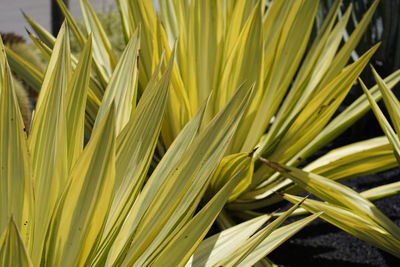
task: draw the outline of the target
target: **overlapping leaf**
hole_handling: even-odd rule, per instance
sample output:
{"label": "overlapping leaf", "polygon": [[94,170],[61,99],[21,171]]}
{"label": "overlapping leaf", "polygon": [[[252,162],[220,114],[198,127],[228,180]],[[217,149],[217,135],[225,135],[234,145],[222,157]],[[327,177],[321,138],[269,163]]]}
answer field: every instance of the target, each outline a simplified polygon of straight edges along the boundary
{"label": "overlapping leaf", "polygon": [[7,227],[4,231],[0,237],[0,264],[3,266],[14,266],[29,267],[33,266],[33,265],[28,255],[28,252],[25,245],[17,226],[12,218],[11,218]]}
{"label": "overlapping leaf", "polygon": [[136,105],[137,97],[138,53],[139,53],[140,32],[138,29],[127,45],[121,57],[121,59],[116,67],[108,84],[102,100],[102,104],[98,112],[94,128],[94,130],[99,122],[100,122],[112,103],[115,103],[117,120],[116,119],[117,135],[118,135],[128,122],[132,112],[133,112]]}
{"label": "overlapping leaf", "polygon": [[[102,24],[87,0],[80,0],[86,31],[82,30],[62,1],[57,0],[82,51],[79,60],[70,54],[67,26],[63,26],[57,39],[26,15],[27,20],[40,39],[30,36],[49,63],[45,74],[14,53],[6,51],[13,69],[40,93],[27,146],[32,154],[27,151],[19,119],[8,120],[19,115],[5,56],[0,56],[1,112],[0,123],[5,130],[1,135],[1,164],[7,166],[1,177],[1,204],[7,217],[0,225],[5,228],[12,213],[16,219],[16,227],[10,224],[0,243],[5,261],[12,260],[9,250],[16,253],[16,259],[29,266],[31,257],[35,265],[73,266],[78,265],[156,265],[213,264],[247,266],[255,264],[282,242],[319,216],[358,237],[398,256],[399,229],[368,200],[395,194],[400,186],[395,183],[358,194],[333,180],[386,169],[395,165],[392,149],[385,138],[373,139],[338,149],[316,160],[303,170],[268,162],[274,170],[256,162],[261,154],[294,167],[341,133],[369,109],[365,95],[332,120],[339,106],[377,48],[373,47],[355,62],[345,67],[378,4],[374,2],[346,43],[341,42],[351,11],[351,7],[336,21],[341,2],[336,0],[313,44],[308,46],[318,6],[314,0],[292,1],[268,1],[268,7],[264,8],[265,1],[161,1],[158,11],[148,0],[118,0],[126,48],[119,61],[115,56]],[[231,208],[252,209],[268,205],[278,199],[271,192],[297,189],[276,171],[281,172],[328,203],[307,200],[301,205],[316,214],[286,226],[276,228],[296,207],[287,212],[267,227],[257,230],[268,216],[238,226],[201,242],[221,210],[219,221],[228,226],[235,221],[223,206],[229,199]],[[392,117],[398,117],[399,106],[389,90],[400,80],[400,70],[383,81],[374,73]],[[32,231],[24,226],[25,218],[33,212]],[[374,86],[367,100],[379,99],[381,95]],[[255,216],[258,212],[239,210],[240,217]],[[33,201],[30,194],[31,170],[36,197]],[[89,144],[83,145],[84,123]],[[10,187],[19,189],[19,194],[10,195]],[[388,137],[395,144],[396,135],[393,130]],[[284,195],[289,201],[298,202],[298,198]],[[399,130],[398,120],[393,120],[394,129]],[[9,183],[9,177],[16,175],[19,179]],[[89,72],[93,61],[94,73]],[[156,149],[157,159],[152,160]],[[305,213],[299,208],[295,213]]]}
{"label": "overlapping leaf", "polygon": [[[323,211],[321,218],[327,221],[349,233],[390,253],[399,258],[400,241],[379,225],[374,222],[356,214],[347,208],[314,200],[305,200],[302,206],[306,209],[314,213]],[[282,197],[292,202],[297,202],[302,198],[286,194]]]}
{"label": "overlapping leaf", "polygon": [[35,210],[34,235],[32,248],[33,254],[33,264],[39,264],[41,254],[44,244],[44,239],[50,220],[51,215],[63,189],[67,182],[68,178],[68,164],[66,136],[66,119],[65,115],[66,103],[64,98],[68,87],[68,82],[71,76],[71,69],[69,45],[69,39],[67,33],[67,26],[64,24],[59,33],[49,65],[43,81],[41,90],[32,122],[32,126],[28,140],[32,158],[32,172],[34,181],[35,193]]}
{"label": "overlapping leaf", "polygon": [[353,190],[339,183],[316,174],[303,171],[294,167],[286,166],[263,159],[262,161],[270,167],[278,171],[298,184],[303,188],[316,196],[329,203],[349,209],[357,215],[370,221],[384,229],[387,233],[391,235],[393,239],[400,241],[400,227],[398,226],[381,212],[375,205]]}
{"label": "overlapping leaf", "polygon": [[[163,248],[179,229],[178,225],[185,223],[192,215],[204,192],[208,185],[210,177],[227,147],[230,139],[244,110],[251,91],[246,87],[242,87],[226,107],[193,142],[170,172],[162,173],[154,172],[159,175],[150,177],[144,189],[147,193],[146,187],[151,185],[156,178],[164,182],[162,189],[146,202],[139,201],[140,205],[135,205],[128,219],[130,223],[127,233],[123,237],[126,241],[131,235],[130,246],[127,255],[128,262],[146,262],[148,257],[155,257],[157,251]],[[117,249],[117,253],[121,253],[121,249]],[[124,259],[120,258],[116,262]]]}
{"label": "overlapping leaf", "polygon": [[[345,178],[351,178],[354,176],[364,175],[378,171],[383,171],[397,166],[397,162],[392,149],[386,137],[379,137],[359,142],[335,149],[305,166],[303,170],[321,175],[330,179],[337,180]],[[299,188],[294,186],[295,184],[291,179],[284,179],[274,183],[270,183],[266,182],[262,184],[255,190],[250,191],[242,196],[242,200],[254,200],[252,210],[265,205],[269,205],[281,201],[281,198],[274,192],[294,192],[299,192]],[[242,203],[232,204],[235,210],[250,204]],[[280,176],[277,173],[274,178]]]}
{"label": "overlapping leaf", "polygon": [[388,138],[390,142],[394,149],[394,152],[399,163],[400,161],[400,140],[399,138],[400,122],[399,118],[400,104],[395,95],[388,89],[389,88],[373,68],[373,73],[376,80],[382,93],[383,98],[387,107],[394,126],[397,132],[393,129],[389,122],[384,115],[368,90],[364,84],[360,79],[360,83],[362,88],[368,99],[381,127]]}
{"label": "overlapping leaf", "polygon": [[115,149],[116,145],[115,130],[115,109],[112,105],[95,132],[93,136],[83,152],[78,159],[72,171],[67,184],[58,204],[51,223],[50,234],[47,239],[46,249],[42,262],[52,266],[84,266],[93,250],[99,242],[99,236],[104,229],[114,190],[115,180]]}
{"label": "overlapping leaf", "polygon": [[31,229],[33,222],[33,189],[32,180],[26,135],[22,117],[20,112],[14,87],[12,75],[7,62],[3,44],[0,37],[0,128],[2,129],[0,133],[0,163],[1,167],[0,174],[0,231],[3,232],[9,224],[12,216],[13,218],[13,227],[16,224],[25,242],[28,242]]}

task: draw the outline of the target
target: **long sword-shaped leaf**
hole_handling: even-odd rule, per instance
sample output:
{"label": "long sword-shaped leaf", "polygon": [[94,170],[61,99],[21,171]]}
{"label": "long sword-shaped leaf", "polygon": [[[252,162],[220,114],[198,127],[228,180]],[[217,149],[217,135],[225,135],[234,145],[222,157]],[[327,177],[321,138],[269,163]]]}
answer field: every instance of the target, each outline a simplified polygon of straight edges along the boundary
{"label": "long sword-shaped leaf", "polygon": [[[242,246],[248,239],[252,237],[257,230],[271,217],[267,215],[263,215],[235,226],[227,229],[220,233],[208,238],[201,243],[192,256],[186,266],[206,266],[208,267],[215,266],[218,261],[234,252]],[[277,229],[276,229],[250,252],[250,253],[247,257],[243,259],[239,266],[252,266],[260,259],[272,251],[285,241],[311,222],[320,216],[320,214],[316,214]]]}
{"label": "long sword-shaped leaf", "polygon": [[[357,61],[347,67],[337,76],[322,90],[316,92],[309,102],[291,124],[289,129],[283,133],[283,136],[277,140],[277,144],[271,152],[269,158],[275,161],[286,162],[298,153],[310,142],[311,142],[326,125],[334,114],[337,109],[368,62],[379,46],[379,43],[369,50]],[[269,173],[266,166],[262,166],[256,170],[253,180],[254,187],[265,179],[273,173]]]}
{"label": "long sword-shaped leaf", "polygon": [[[243,174],[240,173],[247,171],[244,165],[240,171],[229,181],[222,188],[207,204],[204,208],[195,215],[177,234],[169,243],[165,249],[158,255],[153,263],[156,266],[184,266],[207,233],[228,199],[233,190],[238,184],[242,178]],[[174,257],[171,257],[171,253],[173,253]]]}
{"label": "long sword-shaped leaf", "polygon": [[317,92],[308,105],[304,108],[288,130],[280,142],[280,144],[274,152],[271,158],[285,161],[292,155],[293,155],[312,139],[325,126],[347,94],[353,84],[379,46],[375,46],[368,51],[356,62],[349,66],[321,91]]}
{"label": "long sword-shaped leaf", "polygon": [[[163,185],[168,174],[172,172],[174,167],[200,130],[200,126],[204,115],[204,106],[200,112],[189,122],[174,141],[164,156],[161,162],[157,165],[157,169],[154,171],[153,176],[158,178],[152,182],[148,182],[139,196],[134,205],[140,209],[132,211],[125,220],[124,226],[121,230],[120,235],[124,236],[127,235],[124,231],[131,222],[131,214],[136,213],[142,214],[149,208],[148,205]],[[115,236],[118,232],[117,227],[113,227],[111,232],[103,239],[103,242],[98,254],[94,260],[96,262],[101,262],[115,238]]]}
{"label": "long sword-shaped leaf", "polygon": [[[370,105],[367,98],[365,94],[363,94],[355,101],[341,113],[337,116],[310,142],[298,153],[292,158],[288,164],[297,164],[302,161],[298,159],[305,159],[313,153],[321,148],[342,133],[365,114],[370,109]],[[392,89],[400,80],[400,69],[384,79],[390,89]],[[382,96],[378,88],[378,84],[369,89],[373,97],[376,101],[380,100]]]}
{"label": "long sword-shaped leaf", "polygon": [[[394,149],[394,153],[399,163],[400,161],[400,141],[399,137],[393,129],[389,122],[384,115],[377,104],[374,100],[371,94],[361,79],[359,80],[364,93],[366,94],[371,105],[371,107],[382,129],[389,140]],[[384,86],[386,87],[380,80],[380,86]],[[387,87],[382,90],[387,90]],[[395,115],[398,116],[398,114]]]}
{"label": "long sword-shaped leaf", "polygon": [[[75,37],[80,47],[83,48],[83,47],[85,43],[85,36],[79,28],[77,21],[72,17],[71,13],[65,5],[62,0],[57,0],[57,2],[67,21],[70,26]],[[93,56],[93,65],[97,75],[100,83],[103,89],[105,89],[106,88],[110,78],[110,74],[107,73],[99,60],[96,56]],[[49,45],[49,47],[53,47],[51,46]]]}
{"label": "long sword-shaped leaf", "polygon": [[[226,41],[224,49],[224,58],[221,59],[221,76],[217,86],[220,90],[215,92],[217,101],[215,105],[216,111],[222,108],[234,92],[233,89],[238,87],[242,82],[255,83],[255,91],[248,109],[245,116],[247,118],[241,121],[231,146],[230,151],[235,152],[248,152],[252,150],[253,146],[243,146],[245,140],[243,137],[251,133],[250,129],[254,117],[258,110],[258,104],[262,95],[262,78],[263,68],[262,59],[264,55],[262,44],[263,39],[258,37],[262,34],[262,5],[260,1],[252,10],[238,37],[235,45],[230,49],[231,44],[229,39]],[[235,21],[235,27],[240,26],[239,22]]]}
{"label": "long sword-shaped leaf", "polygon": [[333,150],[330,152],[314,161],[303,168],[306,171],[315,173],[334,180],[370,174],[386,170],[397,166],[397,162],[387,138],[384,136],[382,137],[378,137],[355,143]]}
{"label": "long sword-shaped leaf", "polygon": [[88,33],[92,33],[95,41],[93,49],[94,55],[102,70],[110,77],[115,67],[116,63],[116,58],[112,50],[110,42],[95,12],[90,4],[87,0],[81,0],[80,3],[81,8],[86,28]]}
{"label": "long sword-shaped leaf", "polygon": [[339,183],[316,174],[306,172],[296,168],[279,164],[268,160],[262,159],[265,164],[291,179],[303,188],[318,197],[326,201],[336,205],[340,205],[349,209],[359,216],[372,221],[379,225],[400,241],[400,228],[377,208],[373,203],[369,201],[353,190]]}
{"label": "long sword-shaped leaf", "polygon": [[25,19],[29,24],[34,31],[45,44],[51,48],[53,48],[56,40],[56,38],[51,34],[43,27],[39,24],[37,23],[30,17],[24,13],[23,14],[23,15]]}
{"label": "long sword-shaped leaf", "polygon": [[[179,230],[178,224],[182,227],[190,219],[204,192],[207,186],[211,175],[226,149],[240,119],[246,107],[251,91],[248,87],[242,87],[234,96],[225,108],[207,127],[193,142],[189,148],[174,167],[172,173],[165,173],[168,177],[162,188],[146,206],[151,207],[144,215],[133,213],[132,225],[129,230],[132,236],[131,240],[128,244],[130,247],[127,255],[131,261],[140,261],[145,262],[146,258],[156,256],[162,248],[166,246],[171,239]],[[153,176],[148,180],[148,183],[159,177]],[[134,211],[139,207],[135,206]]]}
{"label": "long sword-shaped leaf", "polygon": [[388,109],[390,117],[395,129],[397,134],[399,134],[400,132],[400,103],[393,92],[389,90],[388,86],[385,82],[379,75],[374,68],[372,68],[372,72],[381,92],[387,109]]}
{"label": "long sword-shaped leaf", "polygon": [[33,266],[24,243],[16,225],[12,217],[9,222],[8,226],[0,237],[0,266],[10,266],[29,267]]}
{"label": "long sword-shaped leaf", "polygon": [[[330,223],[351,234],[360,239],[386,251],[397,257],[400,257],[400,240],[399,240],[389,233],[383,228],[372,221],[357,215],[350,210],[339,206],[314,200],[306,199],[302,205],[302,207],[313,213],[324,212],[320,217]],[[283,198],[293,203],[297,202],[302,198],[291,195],[285,194],[284,193]]]}
{"label": "long sword-shaped leaf", "polygon": [[116,109],[116,133],[118,135],[128,122],[131,115],[136,105],[137,87],[138,65],[137,67],[140,41],[140,30],[137,30],[130,40],[123,53],[120,58],[120,60],[113,73],[102,100],[102,104],[99,109],[94,128],[95,129],[112,103],[115,103]]}
{"label": "long sword-shaped leaf", "polygon": [[[393,182],[395,183],[391,183],[380,186],[361,192],[360,195],[365,198],[371,201],[373,201],[377,200],[396,195],[400,193],[400,182]],[[292,213],[292,217],[293,216],[305,215],[309,212],[303,208],[298,209]],[[283,213],[279,212],[277,213],[273,213],[272,216],[276,217]]]}
{"label": "long sword-shaped leaf", "polygon": [[[112,207],[107,222],[104,239],[106,243],[117,234],[127,216],[130,212],[131,207],[140,191],[145,180],[147,171],[151,160],[160,130],[168,93],[168,89],[171,75],[172,65],[174,58],[172,57],[168,68],[159,81],[155,76],[154,81],[150,83],[151,86],[145,90],[138,105],[125,128],[120,134],[117,139],[117,160],[116,187]],[[158,71],[154,75],[158,76]]]}
{"label": "long sword-shaped leaf", "polygon": [[85,110],[91,70],[92,57],[91,53],[92,49],[92,39],[90,35],[82,52],[79,60],[66,92],[66,115],[67,133],[68,155],[68,159],[69,169],[73,166],[83,149],[85,118]]}
{"label": "long sword-shaped leaf", "polygon": [[129,14],[129,9],[128,4],[126,1],[122,0],[117,0],[118,9],[120,14],[122,27],[125,41],[126,43],[130,40],[131,34],[131,30],[130,25],[133,24],[131,16]]}
{"label": "long sword-shaped leaf", "polygon": [[[216,264],[219,266],[237,266],[241,264],[250,254],[257,246],[261,244],[262,241],[266,238],[281,224],[287,219],[294,210],[296,210],[303,201],[296,203],[296,204],[272,222],[267,226],[257,232],[245,242],[243,243],[241,247],[234,252],[228,255],[223,259]],[[263,253],[257,255],[255,261],[256,262],[267,255]]]}
{"label": "long sword-shaped leaf", "polygon": [[111,106],[104,119],[93,134],[92,138],[79,158],[71,173],[69,182],[57,207],[52,223],[51,232],[47,246],[44,262],[50,266],[85,266],[90,253],[99,241],[99,236],[104,228],[105,220],[111,204],[115,179],[115,107]]}
{"label": "long sword-shaped leaf", "polygon": [[[320,89],[318,85],[331,63],[340,44],[345,27],[351,12],[351,7],[349,7],[345,14],[334,28],[332,31],[321,31],[314,42],[312,47],[308,53],[306,58],[300,69],[298,74],[290,91],[278,113],[271,128],[268,132],[266,137],[259,146],[259,148],[256,153],[261,154],[273,143],[274,139],[279,137],[282,133],[286,131],[300,111],[308,102],[313,93],[314,93]],[[331,14],[330,19],[332,21],[326,21],[327,24],[333,24],[335,17]],[[339,6],[340,1],[336,1],[337,9]],[[333,25],[327,26],[330,29]],[[331,13],[334,10],[332,7]]]}
{"label": "long sword-shaped leaf", "polygon": [[265,223],[270,219],[270,215],[264,215],[253,219],[229,228],[204,240],[197,248],[185,266],[213,266],[217,262],[226,256],[232,253],[241,246],[241,244],[249,238]]}
{"label": "long sword-shaped leaf", "polygon": [[142,29],[140,38],[141,42],[141,52],[139,69],[141,70],[139,74],[139,83],[141,88],[144,89],[152,75],[159,62],[160,56],[162,54],[163,48],[161,45],[161,41],[164,37],[163,29],[161,25],[161,21],[158,20],[152,1],[142,0],[131,1],[127,0],[120,0],[121,4],[123,4],[124,8],[129,8],[126,11],[129,17],[129,26],[130,30],[126,33],[131,35],[126,36],[130,38],[140,24],[141,29]]}
{"label": "long sword-shaped leaf", "polygon": [[279,17],[279,21],[286,17],[282,26],[274,31],[268,32],[277,43],[268,47],[263,54],[265,58],[263,63],[266,70],[262,81],[265,91],[261,97],[258,107],[255,111],[254,119],[252,123],[244,145],[248,149],[255,146],[266,129],[271,119],[276,112],[290,85],[306,49],[311,32],[318,6],[314,1],[291,1],[286,4],[287,14]]}
{"label": "long sword-shaped leaf", "polygon": [[[134,200],[143,186],[145,175],[152,157],[159,133],[167,99],[173,59],[171,57],[169,67],[158,82],[156,82],[152,88],[147,88],[130,120],[125,128],[118,137],[117,154],[117,190],[113,205],[113,212],[121,206],[120,202],[123,198],[122,204],[129,199]],[[138,146],[139,142],[142,145]]]}
{"label": "long sword-shaped leaf", "polygon": [[8,61],[13,71],[19,75],[29,86],[37,92],[39,92],[43,79],[43,73],[36,67],[32,64],[25,60],[10,49],[7,47],[5,47],[7,54]]}
{"label": "long sword-shaped leaf", "polygon": [[[307,217],[303,219],[290,224],[279,228],[275,230],[266,238],[252,250],[246,258],[242,260],[242,262],[238,266],[244,267],[247,266],[252,266],[258,261],[269,254],[271,252],[306,226],[313,221],[319,217],[323,213],[317,213]],[[298,200],[301,201],[301,199]]]}
{"label": "long sword-shaped leaf", "polygon": [[[386,137],[375,138],[359,142],[335,149],[307,165],[303,169],[303,170],[324,176],[330,179],[336,180],[373,173],[390,169],[396,167],[398,164],[390,144]],[[251,209],[256,209],[276,203],[282,200],[275,192],[293,192],[294,189],[296,193],[303,191],[291,179],[284,179],[271,183],[268,180],[258,186],[257,188],[242,195],[240,199],[246,202],[238,203],[232,203],[230,208],[234,208],[235,210],[248,208]],[[280,176],[278,172],[270,179]]]}
{"label": "long sword-shaped leaf", "polygon": [[[100,100],[98,99],[102,99],[104,89],[102,89],[102,88],[94,74],[90,73],[90,83],[89,85],[90,89],[88,92],[88,97],[89,103],[88,101],[89,106],[93,106],[95,109],[91,112],[97,113],[98,107],[99,105],[100,107]],[[51,49],[47,46],[39,39],[37,37],[30,33],[29,36],[38,49],[42,51],[43,56],[49,59],[50,59],[52,53],[52,49]],[[76,59],[74,55],[71,55],[72,68],[76,68],[78,63],[78,59]],[[91,118],[91,119],[95,120],[95,117]],[[43,81],[40,81],[40,85],[41,83]],[[94,113],[89,113],[90,115]],[[40,88],[36,89],[39,90]]]}
{"label": "long sword-shaped leaf", "polygon": [[400,192],[400,182],[396,182],[388,184],[387,184],[370,189],[365,191],[361,193],[362,196],[372,201],[386,197],[388,197],[399,194]]}
{"label": "long sword-shaped leaf", "polygon": [[16,224],[20,230],[24,240],[28,243],[29,237],[29,231],[33,222],[33,190],[29,156],[26,137],[23,121],[18,105],[18,101],[13,84],[12,75],[7,62],[2,41],[0,36],[0,140],[0,231],[3,232],[13,215]]}
{"label": "long sword-shaped leaf", "polygon": [[351,54],[356,47],[360,40],[373,16],[374,13],[379,3],[379,0],[375,0],[368,10],[364,15],[362,19],[353,32],[349,38],[344,44],[338,53],[331,65],[322,82],[321,82],[323,86],[328,84],[337,74],[341,72],[343,68],[349,60]]}
{"label": "long sword-shaped leaf", "polygon": [[32,125],[28,141],[32,157],[32,167],[36,198],[35,205],[35,219],[32,252],[34,264],[39,264],[45,236],[52,212],[63,188],[67,180],[68,166],[66,136],[66,125],[64,96],[67,90],[68,84],[71,74],[69,43],[66,24],[64,24],[59,33],[40,92],[37,103],[37,107],[33,118]]}
{"label": "long sword-shaped leaf", "polygon": [[[219,3],[216,1],[200,1],[196,0],[191,2],[190,7],[187,11],[189,15],[182,28],[185,27],[185,30],[182,29],[182,34],[178,40],[179,44],[177,54],[177,61],[181,67],[180,72],[186,88],[192,88],[186,91],[190,100],[191,112],[195,113],[199,107],[208,96],[213,88],[212,84],[214,77],[218,75],[218,60],[217,53],[219,49],[217,45],[218,39],[218,25],[222,25],[217,21],[222,20],[217,14]],[[191,64],[190,57],[198,63],[196,64]],[[204,23],[198,24],[199,19],[202,19]],[[238,87],[236,85],[233,90]]]}
{"label": "long sword-shaped leaf", "polygon": [[72,16],[68,8],[65,4],[63,0],[56,0],[59,7],[65,17],[65,18],[67,21],[72,33],[76,39],[79,46],[82,48],[84,47],[85,40],[85,36],[84,35],[80,29],[77,22]]}

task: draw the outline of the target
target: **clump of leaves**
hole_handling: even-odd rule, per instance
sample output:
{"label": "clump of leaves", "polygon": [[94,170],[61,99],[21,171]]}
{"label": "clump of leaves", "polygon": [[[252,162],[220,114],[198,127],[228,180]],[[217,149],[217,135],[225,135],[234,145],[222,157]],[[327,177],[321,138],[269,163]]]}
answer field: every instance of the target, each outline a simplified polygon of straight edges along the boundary
{"label": "clump of leaves", "polygon": [[244,168],[239,168],[228,182],[204,205],[199,204],[214,172],[228,146],[247,105],[252,91],[247,87],[240,88],[216,117],[201,128],[205,111],[201,110],[184,128],[151,174],[148,170],[157,142],[167,101],[174,58],[173,53],[165,69],[159,66],[137,104],[135,100],[138,79],[136,62],[140,41],[138,32],[133,35],[117,64],[103,98],[88,143],[84,147],[85,107],[87,102],[92,66],[92,36],[88,37],[80,57],[74,66],[69,45],[68,29],[64,24],[57,38],[43,80],[29,135],[25,132],[12,78],[4,47],[0,38],[0,160],[0,228],[3,233],[0,238],[0,261],[2,266],[44,266],[133,265],[174,266],[187,264],[194,267],[211,261],[237,265],[257,262],[277,246],[319,215],[314,215],[284,227],[277,228],[298,205],[266,227],[262,227],[271,217],[265,215],[202,241],[233,190],[240,182]]}
{"label": "clump of leaves", "polygon": [[[227,117],[235,118],[235,131],[229,132],[218,131],[207,137],[221,142],[222,134],[231,141],[223,149],[215,144],[206,145],[220,156],[212,158],[216,172],[209,172],[207,176],[210,181],[196,186],[202,193],[188,202],[212,199],[236,177],[240,181],[230,193],[229,203],[224,210],[226,225],[235,224],[229,210],[242,217],[254,216],[254,210],[266,207],[282,199],[275,192],[286,193],[290,190],[308,190],[339,210],[334,208],[336,214],[349,218],[336,225],[365,240],[398,256],[399,244],[398,228],[383,215],[367,212],[374,207],[365,197],[333,181],[391,168],[398,165],[386,138],[372,139],[340,148],[312,162],[302,170],[295,168],[322,147],[330,142],[368,111],[369,103],[365,95],[359,98],[345,110],[335,117],[338,108],[369,61],[378,48],[379,43],[349,64],[350,57],[361,38],[378,4],[375,0],[346,42],[341,43],[351,12],[351,5],[342,16],[338,17],[341,1],[335,1],[315,37],[312,41],[311,36],[318,8],[313,0],[295,1],[227,0],[221,1],[181,0],[159,1],[160,11],[156,11],[151,0],[117,0],[126,48],[119,60],[100,20],[87,0],[80,0],[87,34],[82,31],[63,3],[58,1],[79,47],[84,49],[89,38],[93,38],[93,73],[89,77],[85,122],[87,138],[97,131],[115,98],[116,135],[126,134],[124,129],[136,107],[137,100],[143,98],[167,68],[170,78],[166,82],[171,89],[165,100],[165,118],[159,126],[161,138],[154,137],[152,145],[158,150],[153,160],[155,173],[190,122],[201,115],[198,132],[206,131],[226,110],[236,98],[247,100],[238,113],[231,110]],[[55,48],[55,38],[27,16],[28,21],[38,36],[30,36],[46,58],[50,58]],[[11,55],[14,70],[26,73],[26,80],[37,85],[46,84],[42,74],[19,60],[17,56]],[[201,149],[198,156],[203,157],[191,171],[210,165],[206,158],[211,156]],[[389,89],[400,80],[400,70],[384,79]],[[143,176],[133,188],[135,195],[146,191],[143,185],[147,178]],[[376,85],[370,90],[374,99],[381,99],[381,94]],[[312,212],[328,211],[327,207],[314,204]],[[175,188],[181,197],[188,191],[193,187]],[[72,56],[71,63],[72,69],[76,69],[78,60]],[[151,206],[163,212],[162,204]],[[123,194],[130,202],[132,193]],[[388,191],[396,192],[396,187],[392,185]],[[129,165],[127,160],[116,167]],[[366,219],[369,227],[361,227]],[[312,186],[305,182],[312,178]],[[168,63],[164,58],[175,58]],[[391,241],[380,242],[383,237]],[[355,202],[365,208],[357,208]],[[137,59],[139,47],[141,56]],[[263,162],[260,157],[269,159]],[[306,200],[303,206],[311,202]],[[333,222],[325,215],[327,221]]]}

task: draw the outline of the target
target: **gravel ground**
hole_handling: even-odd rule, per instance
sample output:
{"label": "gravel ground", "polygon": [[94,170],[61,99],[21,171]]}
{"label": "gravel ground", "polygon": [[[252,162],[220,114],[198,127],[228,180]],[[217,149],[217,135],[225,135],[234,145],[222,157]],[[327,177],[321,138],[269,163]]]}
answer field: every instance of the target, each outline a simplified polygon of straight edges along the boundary
{"label": "gravel ground", "polygon": [[[395,267],[400,266],[400,260],[389,254],[366,243],[327,223],[319,219],[309,225],[292,238],[286,242],[268,256],[275,263],[280,265],[289,267],[294,266],[322,266],[326,267],[331,266],[347,266],[351,267],[364,266]],[[344,183],[359,192],[377,186],[397,181],[400,179],[400,168],[377,174],[355,178]],[[388,198],[376,201],[375,203],[379,209],[400,226],[400,195],[396,195]]]}

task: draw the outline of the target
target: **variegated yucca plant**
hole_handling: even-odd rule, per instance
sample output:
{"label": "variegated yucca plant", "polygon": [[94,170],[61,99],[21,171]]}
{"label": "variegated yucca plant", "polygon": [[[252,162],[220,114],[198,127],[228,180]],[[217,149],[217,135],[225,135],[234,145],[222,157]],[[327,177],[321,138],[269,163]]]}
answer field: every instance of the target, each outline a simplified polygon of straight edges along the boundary
{"label": "variegated yucca plant", "polygon": [[[336,149],[299,169],[300,164],[343,132],[369,109],[368,99],[363,95],[337,116],[333,116],[379,45],[373,47],[354,62],[347,64],[377,5],[375,1],[346,42],[340,44],[352,7],[338,18],[341,1],[336,0],[319,31],[311,38],[318,6],[315,0],[288,1],[236,0],[207,1],[197,0],[160,0],[158,12],[148,0],[117,0],[126,47],[120,57],[116,56],[100,21],[88,1],[82,0],[81,5],[86,31],[82,31],[62,1],[58,1],[67,21],[56,39],[29,17],[24,15],[37,35],[29,34],[49,63],[45,74],[6,48],[8,60],[13,70],[40,92],[27,142],[16,121],[9,122],[11,112],[18,114],[13,98],[2,97],[10,102],[1,115],[14,131],[4,131],[1,150],[9,178],[14,174],[21,178],[5,184],[2,199],[8,208],[1,226],[7,229],[2,238],[4,260],[15,259],[13,252],[35,265],[64,266],[84,265],[117,266],[168,265],[247,266],[255,263],[306,224],[318,216],[346,231],[398,257],[400,249],[400,228],[370,203],[375,199],[396,194],[400,188],[397,183],[358,193],[336,181],[399,166],[387,137],[379,137]],[[283,198],[304,207],[283,213],[267,227],[261,227],[270,216],[261,214],[260,210]],[[304,214],[315,214],[273,231],[289,214]],[[82,50],[79,58],[69,52],[68,27]],[[202,241],[215,219],[223,232]],[[393,88],[400,78],[400,70],[384,79],[388,88]],[[305,190],[323,201],[304,199],[291,195]],[[381,94],[376,85],[370,90],[372,99],[380,100]],[[4,81],[2,91],[12,95],[12,86]],[[2,76],[7,77],[9,70],[3,57]],[[12,193],[13,186],[20,189],[18,194]],[[250,219],[238,224],[237,218]],[[10,151],[20,151],[14,156],[9,156]],[[89,142],[84,146],[84,134]]]}
{"label": "variegated yucca plant", "polygon": [[152,173],[148,171],[161,127],[167,101],[174,57],[169,58],[168,67],[156,69],[137,105],[134,96],[137,88],[135,84],[139,39],[137,34],[132,38],[117,65],[101,103],[88,143],[84,145],[85,108],[88,96],[92,63],[92,36],[88,38],[76,66],[71,58],[67,26],[63,25],[55,43],[42,85],[28,137],[24,127],[9,66],[0,39],[0,124],[2,130],[0,134],[0,180],[1,196],[0,225],[2,232],[0,239],[0,266],[176,266],[180,265],[199,266],[219,264],[247,266],[262,261],[267,264],[264,256],[319,215],[313,215],[286,226],[277,228],[298,205],[267,226],[260,229],[272,216],[264,215],[221,232],[202,241],[236,185],[240,183],[244,167],[238,168],[233,177],[208,201],[199,206],[212,174],[226,150],[248,103],[251,91],[240,88],[223,109],[209,122],[204,122],[206,105],[182,130]]}

